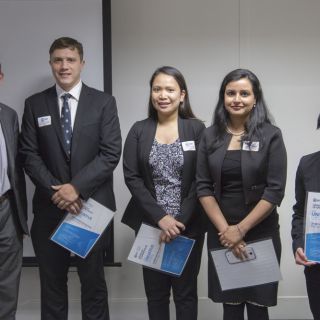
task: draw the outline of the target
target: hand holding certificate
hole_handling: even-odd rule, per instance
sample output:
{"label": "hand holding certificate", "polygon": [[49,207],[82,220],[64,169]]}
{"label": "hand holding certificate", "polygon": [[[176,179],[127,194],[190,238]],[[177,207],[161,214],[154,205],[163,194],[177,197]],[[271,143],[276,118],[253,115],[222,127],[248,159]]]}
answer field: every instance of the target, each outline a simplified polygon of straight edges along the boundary
{"label": "hand holding certificate", "polygon": [[159,242],[161,230],[144,224],[142,224],[129,254],[128,259],[129,260],[150,268],[174,275],[180,276],[188,259],[194,244],[195,240],[182,236],[177,237],[169,243]]}
{"label": "hand holding certificate", "polygon": [[248,243],[246,247],[247,255],[246,259],[242,260],[234,256],[232,252],[228,249],[219,249],[210,251],[213,262],[216,269],[222,291],[252,286],[279,281],[282,277],[280,271],[278,262],[273,245],[272,239],[265,240]]}
{"label": "hand holding certificate", "polygon": [[91,198],[89,200],[83,203],[83,207],[78,215],[68,213],[51,237],[51,240],[81,257],[85,258],[91,250],[111,221],[115,213]]}

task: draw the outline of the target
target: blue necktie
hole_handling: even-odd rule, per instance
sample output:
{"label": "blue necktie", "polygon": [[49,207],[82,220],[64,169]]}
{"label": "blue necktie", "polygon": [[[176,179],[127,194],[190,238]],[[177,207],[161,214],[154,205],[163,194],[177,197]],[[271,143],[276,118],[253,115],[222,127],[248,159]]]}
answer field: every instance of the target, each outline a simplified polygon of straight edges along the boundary
{"label": "blue necktie", "polygon": [[71,117],[69,105],[69,100],[72,96],[67,93],[62,96],[63,102],[62,108],[61,111],[61,124],[67,150],[68,154],[70,155],[71,148],[72,130],[71,121]]}

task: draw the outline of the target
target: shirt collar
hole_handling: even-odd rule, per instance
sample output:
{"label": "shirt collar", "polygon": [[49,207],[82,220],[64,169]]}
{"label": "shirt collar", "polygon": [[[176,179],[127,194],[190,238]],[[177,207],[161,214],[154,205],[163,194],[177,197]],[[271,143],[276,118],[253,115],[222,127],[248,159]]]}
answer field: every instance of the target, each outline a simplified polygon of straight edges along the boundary
{"label": "shirt collar", "polygon": [[58,98],[62,98],[60,97],[66,93],[69,93],[75,100],[79,101],[79,99],[82,87],[82,81],[80,80],[77,85],[74,86],[71,90],[67,92],[61,88],[57,83],[56,86],[56,90]]}

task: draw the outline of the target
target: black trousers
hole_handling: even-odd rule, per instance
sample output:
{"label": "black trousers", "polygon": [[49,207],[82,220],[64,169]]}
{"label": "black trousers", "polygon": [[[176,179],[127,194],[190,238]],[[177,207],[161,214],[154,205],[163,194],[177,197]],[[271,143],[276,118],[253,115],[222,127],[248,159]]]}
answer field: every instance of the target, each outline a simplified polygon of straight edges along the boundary
{"label": "black trousers", "polygon": [[0,319],[9,320],[15,320],[19,290],[19,285],[22,262],[22,233],[15,220],[12,212],[11,199],[6,199],[0,203]]}
{"label": "black trousers", "polygon": [[[70,252],[51,241],[49,238],[55,228],[57,223],[43,217],[35,216],[31,230],[32,240],[39,267],[41,290],[41,320],[68,320],[68,293],[67,288],[68,272],[70,261]],[[77,269],[81,285],[81,308],[83,320],[109,320],[107,288],[104,275],[103,258],[104,238],[103,235],[85,260],[76,256]]]}
{"label": "black trousers", "polygon": [[203,235],[196,239],[196,241],[188,261],[182,274],[180,277],[176,277],[156,271],[147,268],[143,268],[143,274],[145,290],[148,302],[148,311],[150,320],[169,320],[170,318],[169,306],[170,300],[170,292],[172,287],[174,303],[175,301],[176,313],[176,320],[196,320],[197,318],[198,305],[197,286],[197,278],[200,267],[202,250],[204,239]]}
{"label": "black trousers", "polygon": [[249,303],[233,304],[225,304],[224,302],[223,307],[223,320],[244,320],[244,310],[246,306],[247,312],[247,319],[250,320],[269,320],[268,309],[267,307],[263,307],[255,305]]}
{"label": "black trousers", "polygon": [[310,308],[314,318],[314,320],[320,320],[320,301],[319,297],[320,279],[320,265],[318,264],[310,267],[305,267],[305,271],[306,284],[309,301]]}

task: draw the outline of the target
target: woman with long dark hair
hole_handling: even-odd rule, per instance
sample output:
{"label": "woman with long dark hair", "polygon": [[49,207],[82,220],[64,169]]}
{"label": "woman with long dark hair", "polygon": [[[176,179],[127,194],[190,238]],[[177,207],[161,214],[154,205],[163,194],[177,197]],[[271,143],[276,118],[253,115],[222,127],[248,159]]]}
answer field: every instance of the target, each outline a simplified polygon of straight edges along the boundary
{"label": "woman with long dark hair", "polygon": [[182,274],[179,278],[143,267],[143,277],[148,304],[149,320],[169,320],[169,302],[171,288],[176,308],[176,320],[197,320],[197,277],[199,270],[204,236],[201,209],[196,196],[195,176],[196,170],[196,154],[201,135],[205,127],[194,115],[190,106],[188,90],[183,75],[173,67],[166,66],[157,69],[153,74],[150,81],[149,114],[147,119],[136,122],[128,133],[124,148],[123,162],[125,181],[132,195],[131,199],[125,211],[122,221],[138,232],[142,222],[158,227],[162,230],[160,241],[170,241],[180,234],[196,239],[195,244]]}
{"label": "woman with long dark hair", "polygon": [[[278,259],[280,262],[281,246],[278,221],[277,205],[279,206],[284,195],[286,176],[286,152],[281,133],[279,129],[271,124],[271,120],[264,99],[259,80],[250,70],[238,69],[227,74],[221,85],[218,102],[214,114],[213,125],[205,130],[199,148],[197,166],[197,191],[199,199],[211,222],[208,227],[208,249],[223,247],[230,248],[237,257],[244,258],[246,242],[271,237],[273,242]],[[261,320],[268,319],[268,311],[267,307],[275,305],[277,301],[277,283],[268,284],[245,288],[226,291],[221,290],[211,257],[209,257],[208,281],[209,285],[209,297],[214,301],[223,303],[225,320],[231,320],[244,319],[244,309],[247,308],[248,319]]]}

